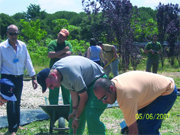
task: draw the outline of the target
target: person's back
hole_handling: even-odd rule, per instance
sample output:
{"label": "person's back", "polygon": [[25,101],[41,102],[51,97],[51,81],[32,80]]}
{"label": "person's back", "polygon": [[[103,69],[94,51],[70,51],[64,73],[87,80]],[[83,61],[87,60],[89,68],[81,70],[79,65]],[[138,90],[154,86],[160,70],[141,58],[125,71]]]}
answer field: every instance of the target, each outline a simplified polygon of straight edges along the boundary
{"label": "person's back", "polygon": [[113,46],[114,45],[104,44],[102,45],[103,47],[102,51],[103,49],[103,57],[108,61],[112,61],[110,60],[114,57]]}
{"label": "person's back", "polygon": [[99,45],[102,49],[102,59],[104,66],[104,70],[108,77],[109,75],[109,74],[112,70],[113,75],[116,76],[118,75],[118,66],[119,60],[118,62],[118,57],[115,46],[114,45],[106,44],[102,44],[100,41]]}
{"label": "person's back", "polygon": [[[56,69],[61,72],[62,76],[63,76],[62,85],[66,87],[70,90],[76,89],[75,85],[76,86],[79,87],[79,85],[84,85],[88,86],[89,85],[97,78],[103,75],[104,75],[102,68],[102,67],[90,60],[84,57],[80,56],[69,56],[64,58],[63,58],[55,63],[52,68],[53,69],[57,68]],[[81,82],[82,79],[84,82],[84,84],[79,84],[78,81]],[[77,81],[74,81],[75,80]],[[75,82],[77,83],[74,83]]]}
{"label": "person's back", "polygon": [[101,61],[100,63],[101,57],[101,50],[102,50],[100,46],[96,45],[97,43],[95,38],[91,38],[90,41],[90,46],[87,51],[87,58],[88,58],[100,65],[101,65]]}
{"label": "person's back", "polygon": [[127,119],[126,121],[128,125],[133,124],[131,123],[135,121],[135,117],[134,117],[137,113],[136,111],[146,106],[152,102],[158,97],[160,96],[164,96],[168,95],[173,92],[175,85],[175,84],[172,78],[166,77],[158,74],[148,73],[150,72],[136,71],[130,71],[117,76],[111,80],[114,82],[117,89],[117,100],[125,116],[123,116]]}
{"label": "person's back", "polygon": [[90,46],[90,59],[96,62],[96,61],[100,61],[100,57],[101,49],[100,47],[96,45],[97,46]]}
{"label": "person's back", "polygon": [[161,127],[163,119],[170,117],[168,113],[174,104],[176,100],[177,96],[177,89],[173,79],[162,75],[141,71],[130,71],[117,76],[111,80],[99,78],[96,82],[94,88],[94,92],[95,96],[105,104],[113,104],[117,100],[120,108],[123,114],[125,122],[128,128],[128,134],[149,135],[151,134],[156,135],[160,134],[159,130]]}

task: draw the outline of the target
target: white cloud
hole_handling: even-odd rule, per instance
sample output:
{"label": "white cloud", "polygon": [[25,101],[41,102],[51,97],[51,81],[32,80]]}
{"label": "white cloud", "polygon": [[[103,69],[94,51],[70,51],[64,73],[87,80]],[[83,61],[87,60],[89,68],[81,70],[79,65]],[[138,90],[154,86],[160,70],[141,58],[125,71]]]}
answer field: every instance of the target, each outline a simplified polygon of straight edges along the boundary
{"label": "white cloud", "polygon": [[38,2],[42,10],[44,10],[49,13],[53,13],[57,11],[62,11],[64,10],[69,11],[80,12],[82,11],[82,7],[81,0],[38,0]]}

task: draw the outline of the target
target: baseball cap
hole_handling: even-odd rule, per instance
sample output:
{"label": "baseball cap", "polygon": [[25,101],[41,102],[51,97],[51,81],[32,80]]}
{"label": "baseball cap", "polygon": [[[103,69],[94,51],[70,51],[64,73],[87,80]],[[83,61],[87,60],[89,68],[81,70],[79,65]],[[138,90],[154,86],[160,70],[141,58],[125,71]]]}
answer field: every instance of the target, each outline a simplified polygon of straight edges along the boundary
{"label": "baseball cap", "polygon": [[69,36],[69,31],[66,29],[61,29],[60,31],[60,35],[61,34],[66,37]]}
{"label": "baseball cap", "polygon": [[15,87],[14,84],[8,79],[4,78],[0,80],[0,94],[5,100],[12,101],[17,101],[16,97],[13,92],[13,91]]}
{"label": "baseball cap", "polygon": [[37,82],[41,85],[42,89],[42,93],[44,93],[45,92],[47,88],[46,83],[46,78],[48,77],[50,70],[50,68],[46,68],[42,70],[37,74]]}

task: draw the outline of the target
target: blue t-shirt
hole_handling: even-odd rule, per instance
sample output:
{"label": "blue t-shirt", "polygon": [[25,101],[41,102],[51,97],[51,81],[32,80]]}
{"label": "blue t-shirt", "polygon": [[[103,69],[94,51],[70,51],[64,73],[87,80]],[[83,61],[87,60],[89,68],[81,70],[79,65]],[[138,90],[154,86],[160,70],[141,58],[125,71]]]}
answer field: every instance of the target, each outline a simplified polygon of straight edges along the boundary
{"label": "blue t-shirt", "polygon": [[101,48],[98,46],[91,46],[90,49],[90,59],[94,61],[100,61],[100,56]]}
{"label": "blue t-shirt", "polygon": [[71,90],[79,92],[83,91],[94,81],[101,76],[105,75],[104,74],[103,68],[94,62],[89,59],[82,56],[67,56],[58,61],[53,65],[52,69],[56,69],[62,74],[63,78],[63,79],[61,82],[62,85],[68,89]]}

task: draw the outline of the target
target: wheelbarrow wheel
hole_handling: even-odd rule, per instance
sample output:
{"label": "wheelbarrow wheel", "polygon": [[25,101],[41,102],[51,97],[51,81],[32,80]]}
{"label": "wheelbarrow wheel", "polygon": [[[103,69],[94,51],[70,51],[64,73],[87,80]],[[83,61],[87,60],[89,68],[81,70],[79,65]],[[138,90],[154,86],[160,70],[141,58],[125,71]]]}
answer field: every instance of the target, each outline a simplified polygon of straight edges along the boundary
{"label": "wheelbarrow wheel", "polygon": [[[65,128],[65,119],[62,117],[61,116],[58,120],[58,127],[59,129],[64,128]],[[61,130],[59,130],[59,134],[60,134],[64,135],[65,133],[65,131]]]}
{"label": "wheelbarrow wheel", "polygon": [[58,127],[61,128],[65,128],[65,119],[62,117],[60,117],[58,121]]}

